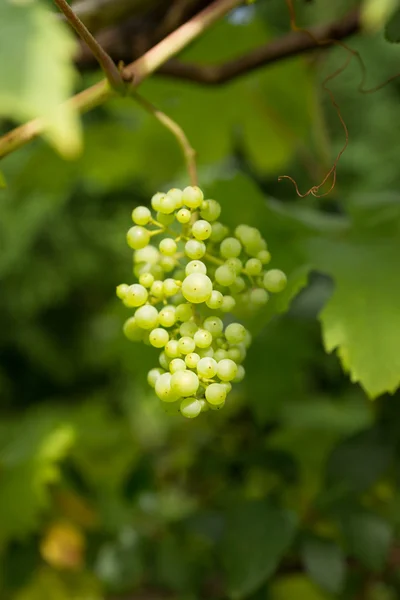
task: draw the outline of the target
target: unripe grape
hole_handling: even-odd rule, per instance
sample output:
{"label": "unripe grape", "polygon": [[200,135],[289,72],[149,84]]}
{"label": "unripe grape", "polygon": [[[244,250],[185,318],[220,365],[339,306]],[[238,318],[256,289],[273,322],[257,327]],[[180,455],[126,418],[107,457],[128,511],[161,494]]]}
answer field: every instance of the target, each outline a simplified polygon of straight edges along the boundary
{"label": "unripe grape", "polygon": [[197,348],[197,353],[199,354],[200,358],[209,357],[213,358],[212,357],[214,356],[214,351],[212,347],[210,346],[206,348]]}
{"label": "unripe grape", "polygon": [[192,273],[185,278],[182,284],[182,293],[186,300],[194,304],[205,302],[211,296],[212,290],[212,283],[209,277],[201,273]]}
{"label": "unripe grape", "polygon": [[170,214],[165,214],[161,212],[157,211],[156,215],[156,219],[158,223],[167,227],[174,222],[175,218],[175,217],[174,213]]}
{"label": "unripe grape", "polygon": [[123,300],[125,297],[129,289],[129,285],[124,283],[119,285],[116,288],[116,294],[119,299]]}
{"label": "unripe grape", "polygon": [[190,320],[182,323],[179,329],[179,332],[182,337],[193,337],[196,332],[197,332],[198,328],[198,327],[195,322]]}
{"label": "unripe grape", "polygon": [[237,323],[231,323],[226,327],[225,332],[225,336],[228,342],[232,344],[238,344],[244,341],[246,336],[246,329],[241,324]]}
{"label": "unripe grape", "polygon": [[221,242],[220,248],[220,252],[221,256],[227,259],[231,258],[235,258],[239,256],[241,252],[242,248],[241,244],[236,238],[232,237],[228,237]]}
{"label": "unripe grape", "polygon": [[234,379],[237,373],[238,367],[235,362],[228,358],[222,360],[217,363],[217,375],[221,381],[230,381]]}
{"label": "unripe grape", "polygon": [[126,320],[123,327],[123,332],[126,337],[131,341],[141,341],[143,338],[143,330],[139,326],[135,317],[133,316]]}
{"label": "unripe grape", "polygon": [[199,398],[198,401],[201,406],[201,411],[204,412],[208,411],[210,407],[209,406],[207,402],[204,398]]}
{"label": "unripe grape", "polygon": [[150,305],[145,305],[138,308],[135,313],[135,317],[137,325],[143,329],[152,329],[158,326],[158,312],[156,308]]}
{"label": "unripe grape", "polygon": [[180,404],[180,411],[183,416],[187,418],[194,418],[198,416],[202,410],[202,405],[197,399],[193,397],[184,398]]}
{"label": "unripe grape", "polygon": [[156,211],[158,211],[161,205],[161,201],[165,194],[158,192],[151,197],[151,204],[152,208]]}
{"label": "unripe grape", "polygon": [[164,351],[167,357],[172,359],[177,358],[180,356],[179,345],[177,340],[169,340],[165,346]]}
{"label": "unripe grape", "polygon": [[194,339],[195,343],[198,348],[208,348],[212,343],[213,339],[211,333],[205,329],[199,329],[194,335]]}
{"label": "unripe grape", "polygon": [[252,290],[250,294],[250,303],[257,307],[257,308],[264,305],[268,302],[269,296],[267,292],[265,290],[261,288],[257,288],[257,289]]}
{"label": "unripe grape", "polygon": [[164,272],[168,273],[174,270],[174,269],[176,265],[176,261],[174,257],[168,256],[164,256],[163,254],[160,259],[160,266]]}
{"label": "unripe grape", "polygon": [[185,247],[185,254],[191,259],[199,259],[203,257],[206,251],[206,247],[204,243],[197,240],[191,239],[186,242]]}
{"label": "unripe grape", "polygon": [[224,381],[220,384],[223,385],[225,389],[227,395],[229,394],[232,389],[232,384],[229,382]]}
{"label": "unripe grape", "polygon": [[176,213],[176,219],[179,223],[184,224],[190,223],[189,222],[191,218],[191,213],[188,209],[182,208]]}
{"label": "unripe grape", "polygon": [[247,349],[249,348],[252,342],[252,337],[249,331],[246,328],[245,337],[245,338],[243,342],[243,346]]}
{"label": "unripe grape", "polygon": [[159,376],[166,372],[163,369],[159,368],[153,368],[148,372],[147,376],[147,380],[149,385],[154,388],[157,380]]}
{"label": "unripe grape", "polygon": [[169,335],[167,331],[165,329],[161,328],[155,328],[150,332],[149,336],[149,340],[152,346],[156,347],[157,348],[161,348],[165,346],[169,340]]}
{"label": "unripe grape", "polygon": [[169,367],[169,369],[172,374],[180,370],[186,370],[186,365],[185,361],[179,358],[175,358],[170,362]]}
{"label": "unripe grape", "polygon": [[261,262],[263,264],[267,264],[270,262],[271,258],[271,254],[266,250],[262,250],[258,252],[257,257]]}
{"label": "unripe grape", "polygon": [[216,290],[213,290],[210,297],[206,302],[206,305],[211,309],[217,309],[221,307],[223,302],[223,297],[222,293]]}
{"label": "unripe grape", "polygon": [[240,363],[245,359],[246,355],[246,350],[243,344],[240,344],[236,346],[232,346],[227,350],[227,354],[226,358],[228,358],[232,360],[237,363]]}
{"label": "unripe grape", "polygon": [[235,272],[236,275],[238,275],[242,272],[243,264],[241,260],[237,258],[228,258],[230,259],[226,260],[225,265]]}
{"label": "unripe grape", "polygon": [[242,381],[244,379],[245,375],[245,370],[243,366],[242,365],[238,365],[237,372],[235,377],[233,380],[234,383],[238,383]]}
{"label": "unripe grape", "polygon": [[151,212],[147,207],[141,206],[137,206],[132,212],[132,218],[133,222],[137,225],[144,226],[148,224],[151,220]]}
{"label": "unripe grape", "polygon": [[170,359],[166,354],[164,350],[163,352],[160,353],[159,358],[159,362],[162,368],[166,370],[170,369],[169,368],[169,365],[171,361],[171,357]]}
{"label": "unripe grape", "polygon": [[157,281],[154,281],[150,289],[150,293],[156,298],[161,298],[164,294],[163,281],[159,280],[155,280]]}
{"label": "unripe grape", "polygon": [[199,273],[206,274],[207,272],[207,268],[205,264],[201,261],[197,260],[192,260],[186,265],[185,272],[186,275],[189,275],[193,273]]}
{"label": "unripe grape", "polygon": [[153,245],[149,245],[134,252],[134,263],[148,263],[152,265],[156,265],[159,259],[159,252]]}
{"label": "unripe grape", "polygon": [[212,232],[209,239],[214,242],[220,242],[227,236],[229,232],[228,228],[221,223],[217,221],[213,223],[212,224]]}
{"label": "unripe grape", "polygon": [[226,265],[222,265],[216,269],[215,276],[216,281],[221,285],[226,287],[232,285],[236,278],[235,272]]}
{"label": "unripe grape", "polygon": [[217,363],[224,359],[228,358],[228,354],[226,350],[221,348],[214,352],[214,359],[215,359]]}
{"label": "unripe grape", "polygon": [[169,373],[164,373],[158,377],[155,384],[155,390],[156,394],[162,401],[167,402],[175,402],[179,398],[179,394],[171,388],[171,381],[173,376]]}
{"label": "unripe grape", "polygon": [[154,282],[154,276],[150,273],[146,272],[148,273],[142,273],[139,277],[139,283],[146,288],[150,288]]}
{"label": "unripe grape", "polygon": [[159,313],[159,324],[163,326],[164,327],[170,327],[174,325],[176,321],[176,311],[175,307],[171,306],[164,306]]}
{"label": "unripe grape", "polygon": [[285,273],[282,271],[277,269],[273,269],[266,272],[264,276],[264,285],[268,292],[277,293],[282,291],[286,288],[287,280]]}
{"label": "unripe grape", "polygon": [[188,354],[187,354],[185,358],[185,362],[188,368],[192,368],[190,369],[196,368],[197,365],[200,360],[200,357],[198,353],[192,352]]}
{"label": "unripe grape", "polygon": [[236,277],[235,281],[233,283],[230,287],[230,291],[235,294],[238,294],[242,292],[246,287],[246,283],[243,278],[239,276],[240,277]]}
{"label": "unripe grape", "polygon": [[195,349],[195,343],[192,337],[185,336],[181,337],[179,341],[178,341],[180,353],[185,355],[190,353],[194,351]]}
{"label": "unripe grape", "polygon": [[215,337],[219,336],[222,333],[223,329],[223,323],[221,319],[219,317],[215,316],[210,316],[205,319],[203,325],[204,329],[208,331]]}
{"label": "unripe grape", "polygon": [[164,238],[159,244],[159,249],[161,253],[167,256],[171,256],[174,255],[177,249],[177,245],[175,241],[171,238]]}
{"label": "unripe grape", "polygon": [[223,297],[223,301],[221,307],[221,311],[224,312],[231,312],[234,308],[236,304],[235,300],[232,296],[228,295],[224,295]]}
{"label": "unripe grape", "polygon": [[165,195],[160,199],[158,211],[164,214],[169,215],[175,210],[175,205],[176,205],[175,201],[172,196],[167,195]]}
{"label": "unripe grape", "polygon": [[182,190],[181,190],[177,188],[171,188],[167,193],[167,195],[173,199],[175,203],[175,210],[181,208],[183,204],[183,195]]}
{"label": "unripe grape", "polygon": [[175,271],[174,276],[175,280],[183,281],[184,277],[185,279],[186,274],[184,269],[183,269],[180,268]]}
{"label": "unripe grape", "polygon": [[251,276],[256,276],[260,274],[262,270],[262,261],[256,258],[252,258],[248,260],[247,261],[245,267],[247,273]]}
{"label": "unripe grape", "polygon": [[180,290],[180,287],[175,280],[171,278],[168,278],[164,280],[163,285],[163,291],[164,295],[168,297],[173,296]]}
{"label": "unripe grape", "polygon": [[199,380],[197,375],[193,371],[187,370],[178,370],[172,375],[171,380],[171,388],[173,392],[180,396],[184,397],[191,396],[196,393],[199,386]]}
{"label": "unripe grape", "polygon": [[211,234],[212,230],[211,224],[205,220],[198,220],[193,224],[192,229],[192,234],[196,239],[201,241],[209,238]]}
{"label": "unripe grape", "polygon": [[126,238],[128,244],[132,249],[137,250],[142,249],[148,245],[150,240],[150,232],[143,227],[139,226],[133,226],[128,230]]}
{"label": "unripe grape", "polygon": [[183,191],[182,197],[183,203],[190,208],[198,208],[202,204],[204,197],[203,193],[199,187],[195,186],[187,186]]}
{"label": "unripe grape", "polygon": [[156,264],[158,265],[152,265],[150,271],[153,276],[154,276],[155,280],[159,280],[164,276],[164,272],[160,265]]}
{"label": "unripe grape", "polygon": [[212,379],[216,375],[217,371],[218,364],[214,358],[209,357],[201,358],[197,364],[196,369],[199,376],[208,379]]}
{"label": "unripe grape", "polygon": [[176,320],[179,321],[183,322],[187,321],[191,319],[193,315],[192,308],[190,304],[179,304],[176,308]]}
{"label": "unripe grape", "polygon": [[124,301],[125,305],[129,307],[135,307],[142,306],[147,300],[148,296],[148,292],[145,287],[139,284],[134,284],[129,287],[125,296]]}
{"label": "unripe grape", "polygon": [[221,211],[221,207],[219,203],[214,200],[207,200],[201,204],[201,209],[200,214],[202,218],[208,221],[215,221],[219,218]]}
{"label": "unripe grape", "polygon": [[211,383],[206,389],[205,394],[207,401],[210,404],[215,406],[224,403],[226,398],[226,392],[225,388],[222,384],[216,383]]}

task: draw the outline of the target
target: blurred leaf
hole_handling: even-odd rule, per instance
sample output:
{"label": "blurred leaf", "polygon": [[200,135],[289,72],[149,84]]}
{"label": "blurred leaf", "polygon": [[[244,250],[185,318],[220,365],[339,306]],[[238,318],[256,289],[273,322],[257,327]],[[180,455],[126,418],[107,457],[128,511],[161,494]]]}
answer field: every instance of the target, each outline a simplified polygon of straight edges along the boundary
{"label": "blurred leaf", "polygon": [[72,62],[75,50],[75,43],[67,27],[58,20],[40,0],[30,0],[20,3],[9,0],[3,0],[0,5],[0,21],[2,25],[2,34],[0,38],[0,55],[7,56],[7,60],[2,60],[0,67],[0,114],[21,121],[42,117],[46,123],[45,135],[61,154],[67,157],[73,157],[79,152],[81,143],[78,115],[72,105],[62,103],[72,94],[75,74]]}
{"label": "blurred leaf", "polygon": [[333,594],[337,594],[341,592],[344,584],[346,571],[346,560],[342,550],[338,545],[331,541],[315,537],[308,537],[304,542],[302,548],[302,556],[307,571],[311,578],[321,587],[328,592]]}
{"label": "blurred leaf", "polygon": [[400,9],[397,9],[391,17],[388,22],[385,29],[385,36],[388,41],[394,43],[400,43]]}
{"label": "blurred leaf", "polygon": [[379,571],[383,569],[386,564],[389,551],[393,537],[393,529],[390,523],[376,514],[364,512],[350,514],[342,519],[342,523],[343,533],[348,546],[349,551],[357,558],[368,568],[374,571]]}
{"label": "blurred leaf", "polygon": [[256,590],[276,569],[282,557],[290,546],[295,532],[296,524],[292,514],[276,508],[265,502],[246,502],[232,510],[227,517],[224,538],[222,544],[222,558],[227,574],[230,596],[235,599],[243,598],[248,594]]}
{"label": "blurred leaf", "polygon": [[15,596],[15,600],[70,600],[73,598],[85,600],[103,600],[104,596],[100,592],[98,584],[92,576],[83,572],[73,575],[68,574],[67,576],[61,572],[54,571],[49,568],[40,568],[36,573],[31,583],[26,586]]}
{"label": "blurred leaf", "polygon": [[302,575],[289,575],[291,576],[281,577],[275,581],[271,586],[270,594],[268,597],[272,600],[329,600],[329,597],[320,590],[306,577]]}

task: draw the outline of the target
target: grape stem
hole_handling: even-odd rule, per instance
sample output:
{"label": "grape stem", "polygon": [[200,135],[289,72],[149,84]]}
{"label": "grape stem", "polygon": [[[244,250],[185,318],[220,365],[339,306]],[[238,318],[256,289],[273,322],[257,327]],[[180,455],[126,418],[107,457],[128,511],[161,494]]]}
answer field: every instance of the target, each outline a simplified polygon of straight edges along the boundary
{"label": "grape stem", "polygon": [[215,257],[208,253],[205,253],[204,255],[204,259],[208,260],[211,262],[220,266],[224,264],[224,261],[221,259],[217,259],[219,258]]}
{"label": "grape stem", "polygon": [[196,186],[198,185],[197,169],[195,159],[197,154],[191,145],[182,127],[170,117],[156,107],[150,102],[136,92],[131,92],[134,98],[145,110],[151,114],[164,126],[173,134],[181,148],[185,159],[191,185]]}

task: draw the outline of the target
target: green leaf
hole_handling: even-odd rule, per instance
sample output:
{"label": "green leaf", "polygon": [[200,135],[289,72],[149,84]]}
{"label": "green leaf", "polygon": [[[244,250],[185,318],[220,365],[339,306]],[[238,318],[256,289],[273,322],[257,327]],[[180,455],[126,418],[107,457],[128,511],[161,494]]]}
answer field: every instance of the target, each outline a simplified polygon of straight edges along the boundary
{"label": "green leaf", "polygon": [[80,151],[81,139],[79,120],[75,109],[69,104],[64,103],[72,93],[75,74],[72,62],[76,46],[71,33],[39,0],[28,0],[24,2],[14,2],[10,0],[3,0],[0,4],[0,21],[2,25],[2,33],[0,37],[0,56],[4,57],[0,64],[0,115],[21,121],[37,118],[43,119],[46,124],[45,135],[60,153],[67,157],[73,157]]}
{"label": "green leaf", "polygon": [[342,522],[343,532],[350,552],[362,562],[366,567],[375,571],[380,571],[385,566],[393,537],[393,531],[392,526],[378,515],[366,512],[361,512],[346,516]]}
{"label": "green leaf", "polygon": [[370,397],[374,398],[386,392],[394,392],[400,384],[400,337],[398,333],[400,329],[400,279],[398,275],[398,258],[400,254],[400,242],[398,238],[384,239],[370,237],[367,241],[354,238],[346,241],[313,240],[310,244],[310,256],[319,270],[330,275],[334,279],[335,291],[320,315],[324,343],[327,353],[336,350],[345,371],[349,372],[352,382],[359,382]]}
{"label": "green leaf", "polygon": [[289,576],[279,578],[271,587],[270,594],[268,597],[271,600],[329,600],[329,597],[316,587],[313,582],[303,575],[291,575]]}
{"label": "green leaf", "polygon": [[310,577],[322,588],[328,592],[334,594],[340,593],[343,587],[345,578],[346,566],[345,558],[341,549],[338,545],[331,541],[315,537],[310,537],[305,540],[302,549],[302,554],[305,566]]}
{"label": "green leaf", "polygon": [[391,17],[388,22],[385,29],[385,36],[388,41],[392,43],[400,43],[400,9],[398,9]]}
{"label": "green leaf", "polygon": [[255,502],[248,501],[237,507],[228,514],[222,552],[223,561],[227,576],[230,596],[235,599],[239,599],[256,590],[276,569],[280,560],[291,544],[295,531],[295,521],[293,515],[287,512],[276,508],[263,501]]}
{"label": "green leaf", "polygon": [[0,171],[0,188],[6,188],[7,186],[5,177],[2,171]]}

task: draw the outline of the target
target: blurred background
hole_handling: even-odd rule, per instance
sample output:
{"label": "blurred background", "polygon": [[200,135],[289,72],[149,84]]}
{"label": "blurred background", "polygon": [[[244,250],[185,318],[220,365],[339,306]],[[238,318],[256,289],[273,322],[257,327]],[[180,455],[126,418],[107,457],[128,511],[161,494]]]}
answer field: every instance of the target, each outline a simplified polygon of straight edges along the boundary
{"label": "blurred background", "polygon": [[[245,362],[246,376],[222,411],[206,413],[192,421],[166,415],[145,378],[156,362],[156,350],[125,340],[121,326],[130,313],[115,297],[115,286],[122,282],[133,283],[131,250],[124,243],[133,207],[149,203],[153,193],[189,184],[180,150],[171,134],[133,100],[116,98],[84,116],[84,151],[78,159],[68,162],[39,140],[0,162],[8,185],[0,193],[0,594],[1,600],[181,600],[241,598],[252,600],[393,600],[400,598],[399,393],[394,393],[400,377],[400,168],[400,78],[372,94],[359,93],[360,67],[355,59],[329,84],[349,132],[349,146],[340,159],[336,188],[326,198],[298,197],[290,181],[277,182],[280,175],[292,175],[303,192],[322,180],[345,141],[344,130],[322,82],[349,58],[345,48],[338,46],[317,53],[294,56],[215,87],[158,73],[140,87],[141,94],[179,122],[198,154],[200,187],[223,205],[223,221],[230,225],[245,223],[261,228],[273,257],[272,265],[289,273],[289,286],[282,305],[271,305],[249,324],[254,340]],[[291,31],[287,5],[279,0],[261,0],[233,11],[180,55],[182,61],[219,64]],[[113,22],[109,14],[89,23],[116,59],[133,60],[205,2],[174,2],[176,11],[166,11],[167,2],[136,2],[134,18]],[[381,31],[353,35],[346,43],[361,53],[366,69],[366,87],[373,87],[398,72],[400,51]],[[308,27],[340,18],[360,2],[295,1],[298,23]],[[83,48],[76,56],[82,89],[102,76]],[[3,133],[13,124],[2,120]]]}

